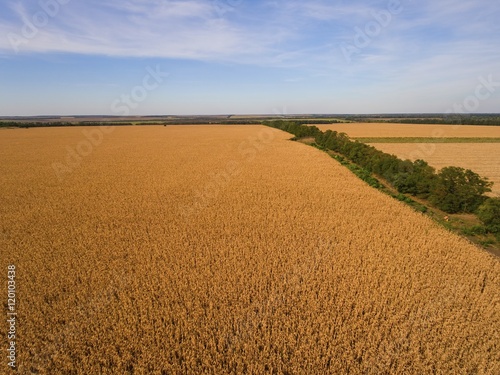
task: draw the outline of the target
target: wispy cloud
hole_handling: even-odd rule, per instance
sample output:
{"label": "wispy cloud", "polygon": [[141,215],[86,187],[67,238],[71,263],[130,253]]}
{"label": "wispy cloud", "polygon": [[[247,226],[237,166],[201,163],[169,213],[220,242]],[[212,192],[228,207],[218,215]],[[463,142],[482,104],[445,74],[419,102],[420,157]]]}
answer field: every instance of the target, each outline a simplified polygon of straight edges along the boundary
{"label": "wispy cloud", "polygon": [[[42,27],[36,27],[33,17],[44,9],[27,8],[24,1],[12,7],[15,15],[0,25],[0,34],[6,36],[15,34],[27,41],[19,45],[20,52],[62,52],[119,56],[150,56],[172,58],[216,59],[260,53],[273,43],[273,36],[268,34],[265,30],[249,29],[220,18],[212,2],[196,0],[182,1],[122,1],[110,0],[97,2],[91,0],[84,3],[74,1],[62,6],[59,12]],[[28,37],[23,34],[23,28],[27,23],[35,25],[36,37]],[[0,38],[0,49],[7,51],[13,49],[8,37]]]}
{"label": "wispy cloud", "polygon": [[[89,0],[84,2],[71,1],[65,5],[60,5],[57,14],[49,17],[46,25],[37,28],[36,36],[19,45],[20,53],[67,52],[81,54],[221,60],[276,64],[308,59],[308,49],[315,49],[313,59],[326,61],[332,47],[353,38],[356,27],[363,29],[376,13],[386,10],[390,1],[370,0],[359,3],[317,0],[305,1],[247,1],[235,2],[234,11],[221,17],[216,1],[206,0],[163,1],[153,0]],[[396,16],[363,54],[362,62],[391,61],[390,55],[399,55],[401,45],[408,49],[425,53],[429,46],[433,53],[447,54],[457,36],[478,43],[480,38],[488,38],[496,47],[500,29],[498,20],[499,10],[495,3],[482,0],[472,3],[444,0],[438,3],[429,1],[415,2],[400,0],[404,11]],[[4,54],[12,52],[12,44],[7,36],[14,34],[23,38],[23,26],[32,22],[36,14],[44,11],[38,3],[25,0],[7,3],[6,11],[0,15],[0,49]],[[434,45],[444,49],[441,53]]]}
{"label": "wispy cloud", "polygon": [[[157,58],[171,61],[182,59],[213,66],[239,66],[245,75],[232,75],[230,86],[237,80],[253,81],[250,71],[284,87],[275,95],[290,95],[289,87],[317,88],[318,92],[337,98],[337,91],[345,94],[340,103],[367,100],[370,95],[382,97],[389,92],[407,93],[405,97],[432,98],[433,103],[445,103],[444,96],[467,92],[480,74],[499,73],[500,49],[500,8],[495,0],[478,0],[470,2],[454,0],[433,1],[429,0],[360,0],[355,2],[344,0],[105,0],[69,1],[64,5],[55,0],[41,2],[28,0],[7,0],[0,4],[0,57],[2,61],[40,56],[75,56],[109,58]],[[355,39],[359,33],[369,33],[362,48],[356,48]],[[347,44],[358,49],[347,60],[341,48]],[[317,96],[311,95],[311,102],[323,103],[329,100]],[[401,9],[387,17],[387,12],[398,3]],[[51,9],[40,4],[56,4]],[[396,95],[394,100],[404,100]]]}

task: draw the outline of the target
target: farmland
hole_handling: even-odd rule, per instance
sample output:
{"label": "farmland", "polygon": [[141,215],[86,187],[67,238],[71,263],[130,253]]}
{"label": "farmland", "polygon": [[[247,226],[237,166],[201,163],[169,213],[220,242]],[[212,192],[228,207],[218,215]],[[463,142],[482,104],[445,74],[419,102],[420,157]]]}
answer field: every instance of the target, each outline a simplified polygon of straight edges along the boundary
{"label": "farmland", "polygon": [[389,137],[393,138],[410,137],[416,137],[435,138],[437,142],[441,138],[500,138],[500,126],[479,126],[457,125],[438,125],[434,124],[430,125],[371,123],[347,123],[345,124],[317,125],[318,128],[323,131],[329,130],[346,133],[350,138],[373,137]]}
{"label": "farmland", "polygon": [[348,124],[318,125],[321,130],[333,130],[346,133],[350,137],[371,145],[384,152],[398,156],[399,158],[412,160],[423,159],[438,170],[447,166],[456,166],[472,170],[494,182],[492,190],[492,195],[500,195],[500,126],[475,126],[392,124],[378,123],[352,123]]}
{"label": "farmland", "polygon": [[149,126],[145,127],[4,129],[0,132],[1,216],[0,258],[6,275],[7,264],[16,264],[19,299],[18,372],[25,374],[107,374],[248,373],[303,374],[458,373],[496,374],[500,372],[500,332],[492,327],[500,326],[500,261],[417,212],[366,185],[325,153],[300,143],[288,141],[290,134],[261,126]]}
{"label": "farmland", "polygon": [[413,160],[420,159],[424,159],[431,165],[437,169],[452,165],[472,170],[482,176],[488,177],[490,181],[495,182],[491,190],[494,195],[500,196],[500,143],[457,143],[435,144],[385,143],[373,143],[372,145],[384,152],[398,156],[400,158]]}

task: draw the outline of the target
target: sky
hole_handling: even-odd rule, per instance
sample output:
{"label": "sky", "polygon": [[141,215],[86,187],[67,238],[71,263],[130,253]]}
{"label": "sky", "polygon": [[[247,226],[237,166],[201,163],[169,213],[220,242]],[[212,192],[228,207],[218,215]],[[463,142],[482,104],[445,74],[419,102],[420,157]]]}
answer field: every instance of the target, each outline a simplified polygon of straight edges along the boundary
{"label": "sky", "polygon": [[5,0],[0,3],[0,116],[65,115],[179,115],[226,114],[429,113],[500,113],[500,0],[494,0],[383,0],[308,0],[27,0]]}

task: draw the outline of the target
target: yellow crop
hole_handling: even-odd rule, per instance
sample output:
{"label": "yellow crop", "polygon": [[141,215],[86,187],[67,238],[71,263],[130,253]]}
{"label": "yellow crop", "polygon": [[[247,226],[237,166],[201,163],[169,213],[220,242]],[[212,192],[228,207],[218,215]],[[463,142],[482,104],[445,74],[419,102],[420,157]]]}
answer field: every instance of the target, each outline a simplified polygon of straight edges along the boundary
{"label": "yellow crop", "polygon": [[[90,152],[69,168],[65,160],[70,150],[86,140],[81,128],[19,129],[0,130],[0,192],[0,250],[3,282],[6,286],[7,264],[16,264],[19,304],[18,370],[20,374],[266,374],[500,374],[500,261],[393,199],[369,187],[326,154],[308,146],[287,140],[291,135],[261,126],[151,126],[147,127],[119,127],[103,135]],[[61,177],[55,173],[54,162],[68,167]],[[5,338],[7,324],[3,324],[0,333]]]}

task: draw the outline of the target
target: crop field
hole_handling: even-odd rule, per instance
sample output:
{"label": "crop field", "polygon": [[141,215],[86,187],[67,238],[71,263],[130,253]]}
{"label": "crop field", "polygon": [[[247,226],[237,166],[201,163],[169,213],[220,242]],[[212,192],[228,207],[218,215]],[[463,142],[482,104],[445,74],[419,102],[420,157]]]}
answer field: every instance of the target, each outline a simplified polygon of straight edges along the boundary
{"label": "crop field", "polygon": [[[4,129],[0,131],[0,191],[0,255],[3,285],[7,285],[7,265],[16,265],[16,338],[18,374],[33,374],[473,374],[500,374],[500,294],[500,260],[439,226],[430,219],[365,184],[324,152],[289,139],[291,135],[265,126],[134,126],[111,128]],[[7,323],[0,325],[0,337],[7,337]],[[0,366],[2,374],[7,366],[5,359]]]}
{"label": "crop field", "polygon": [[374,143],[373,146],[384,152],[398,156],[399,158],[412,160],[421,159],[425,160],[438,170],[444,167],[452,165],[472,170],[482,176],[495,183],[491,190],[494,195],[500,196],[500,143],[459,143],[433,144],[429,143],[425,144],[395,143]]}
{"label": "crop field", "polygon": [[397,124],[375,123],[351,123],[347,124],[317,125],[321,131],[332,130],[346,133],[352,138],[371,145],[384,152],[398,156],[399,158],[412,160],[423,159],[438,170],[447,166],[455,166],[470,169],[493,182],[492,195],[500,196],[500,126],[432,125]]}
{"label": "crop field", "polygon": [[500,138],[500,126],[479,126],[457,125],[438,125],[434,124],[430,125],[371,123],[347,123],[345,124],[317,125],[318,128],[323,131],[329,130],[347,133],[350,138],[371,137],[392,137],[396,138],[411,137],[418,137],[433,138],[437,139],[442,138]]}

